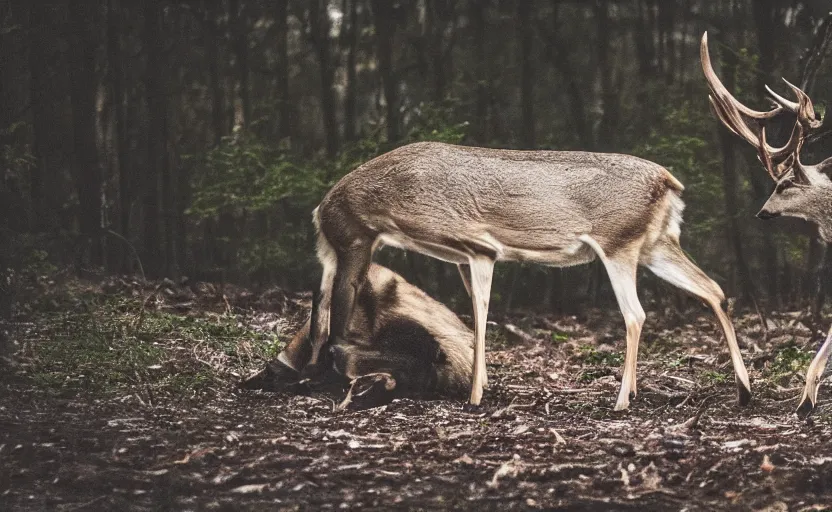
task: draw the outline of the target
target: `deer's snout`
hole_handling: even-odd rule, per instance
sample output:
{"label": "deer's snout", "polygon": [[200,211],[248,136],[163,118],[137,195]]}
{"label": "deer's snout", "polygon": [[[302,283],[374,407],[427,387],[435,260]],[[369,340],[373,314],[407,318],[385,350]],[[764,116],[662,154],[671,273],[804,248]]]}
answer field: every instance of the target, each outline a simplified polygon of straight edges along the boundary
{"label": "deer's snout", "polygon": [[779,212],[772,212],[764,208],[763,207],[756,215],[757,218],[764,219],[764,220],[771,219],[777,217],[781,215]]}

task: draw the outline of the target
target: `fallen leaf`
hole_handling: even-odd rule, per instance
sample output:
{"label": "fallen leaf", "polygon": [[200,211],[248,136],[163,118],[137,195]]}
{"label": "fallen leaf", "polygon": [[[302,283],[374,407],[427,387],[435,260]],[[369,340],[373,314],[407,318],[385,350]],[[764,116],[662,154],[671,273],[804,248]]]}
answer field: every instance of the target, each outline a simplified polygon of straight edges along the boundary
{"label": "fallen leaf", "polygon": [[266,488],[270,484],[265,483],[261,484],[250,484],[242,485],[231,490],[230,492],[237,493],[245,494],[259,492]]}
{"label": "fallen leaf", "polygon": [[519,455],[515,454],[512,460],[502,464],[498,470],[494,474],[491,480],[487,485],[491,488],[497,488],[500,480],[506,477],[516,478],[523,470],[523,464],[520,460]]}
{"label": "fallen leaf", "polygon": [[760,467],[761,470],[765,472],[771,472],[773,471],[775,467],[771,462],[769,457],[766,453],[766,455],[764,455],[763,461]]}
{"label": "fallen leaf", "polygon": [[474,461],[469,455],[465,454],[455,460],[452,462],[470,465],[474,464]]}
{"label": "fallen leaf", "polygon": [[553,428],[550,428],[549,431],[554,435],[555,439],[557,445],[563,444],[567,444],[565,440],[558,431]]}
{"label": "fallen leaf", "polygon": [[530,427],[526,424],[523,424],[518,426],[512,431],[513,436],[514,435],[520,435],[529,431]]}

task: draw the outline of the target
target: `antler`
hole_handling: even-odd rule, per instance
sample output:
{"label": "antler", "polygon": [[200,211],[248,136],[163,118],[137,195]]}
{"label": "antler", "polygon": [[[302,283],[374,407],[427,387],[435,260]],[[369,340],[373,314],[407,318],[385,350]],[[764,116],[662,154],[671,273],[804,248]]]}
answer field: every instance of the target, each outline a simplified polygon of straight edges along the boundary
{"label": "antler", "polygon": [[[818,128],[821,123],[816,119],[812,102],[808,95],[799,88],[786,81],[797,97],[797,102],[790,101],[777,94],[766,85],[767,90],[776,105],[772,110],[763,112],[750,109],[735,99],[715,74],[709,55],[706,32],[702,37],[700,49],[701,64],[710,90],[709,100],[712,108],[722,123],[730,130],[757,148],[762,162],[773,180],[777,181],[795,162],[799,162],[799,151],[810,130]],[[785,111],[792,112],[798,117],[787,144],[779,148],[770,146],[766,141],[764,125],[766,121],[779,115]]]}

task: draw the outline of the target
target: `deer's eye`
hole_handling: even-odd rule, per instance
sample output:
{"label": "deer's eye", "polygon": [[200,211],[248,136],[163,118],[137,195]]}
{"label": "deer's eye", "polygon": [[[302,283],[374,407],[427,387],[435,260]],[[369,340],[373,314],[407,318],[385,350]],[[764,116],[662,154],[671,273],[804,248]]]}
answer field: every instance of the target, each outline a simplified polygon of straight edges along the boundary
{"label": "deer's eye", "polygon": [[788,179],[783,181],[777,185],[777,193],[781,193],[788,189],[793,187],[794,183],[790,180],[789,181]]}

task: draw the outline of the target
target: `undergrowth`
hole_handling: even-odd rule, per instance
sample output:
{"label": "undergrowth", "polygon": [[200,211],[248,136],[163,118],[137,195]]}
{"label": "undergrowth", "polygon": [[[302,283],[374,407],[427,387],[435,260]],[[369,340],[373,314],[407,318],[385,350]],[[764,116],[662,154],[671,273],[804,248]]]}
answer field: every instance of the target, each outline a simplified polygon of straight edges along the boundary
{"label": "undergrowth", "polygon": [[174,313],[149,307],[138,297],[96,295],[84,292],[50,298],[42,311],[36,307],[31,315],[33,328],[26,334],[22,354],[23,370],[37,386],[49,393],[71,395],[81,392],[115,396],[134,394],[143,400],[158,400],[181,396],[187,397],[210,391],[214,388],[227,386],[228,381],[237,379],[276,355],[284,343],[276,333],[250,328],[237,314],[206,311]]}

